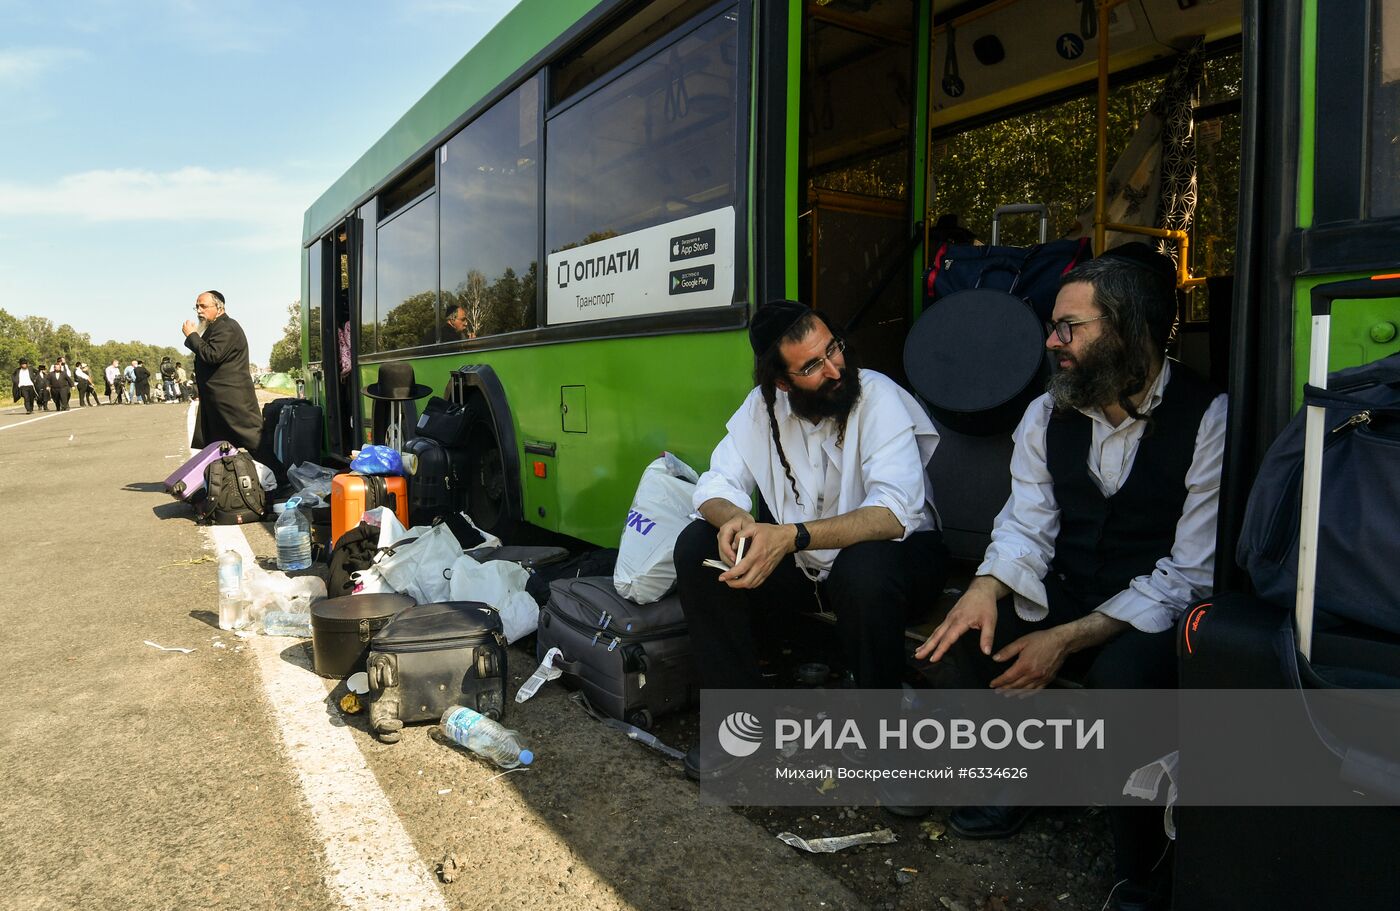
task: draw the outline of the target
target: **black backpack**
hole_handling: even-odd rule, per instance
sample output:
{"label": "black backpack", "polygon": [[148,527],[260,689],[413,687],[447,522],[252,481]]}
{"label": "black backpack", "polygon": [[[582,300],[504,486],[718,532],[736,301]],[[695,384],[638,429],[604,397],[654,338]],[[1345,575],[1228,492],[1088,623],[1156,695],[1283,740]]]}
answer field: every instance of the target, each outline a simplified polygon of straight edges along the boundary
{"label": "black backpack", "polygon": [[380,527],[365,523],[361,523],[347,531],[335,543],[329,560],[328,597],[333,598],[354,594],[354,584],[353,572],[366,570],[371,567],[378,548]]}
{"label": "black backpack", "polygon": [[160,367],[161,375],[166,379],[174,379],[176,376],[176,371],[172,363],[167,362],[163,362]]}
{"label": "black backpack", "polygon": [[196,505],[201,520],[210,524],[226,525],[262,522],[268,512],[266,496],[261,485],[253,458],[244,448],[212,461],[206,468],[204,495]]}

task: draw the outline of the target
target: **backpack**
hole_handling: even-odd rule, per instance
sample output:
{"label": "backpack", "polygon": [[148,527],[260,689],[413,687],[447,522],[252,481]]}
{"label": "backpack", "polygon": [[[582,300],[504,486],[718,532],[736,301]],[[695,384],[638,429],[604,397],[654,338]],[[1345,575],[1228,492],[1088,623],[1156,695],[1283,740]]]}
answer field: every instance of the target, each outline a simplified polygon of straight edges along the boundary
{"label": "backpack", "polygon": [[160,368],[161,374],[165,379],[174,379],[176,375],[175,367],[169,362],[162,363]]}
{"label": "backpack", "polygon": [[353,573],[370,569],[377,553],[380,527],[363,522],[346,531],[335,543],[329,560],[328,597],[333,598],[354,594],[355,583]]}
{"label": "backpack", "polygon": [[219,525],[244,524],[263,521],[268,512],[266,496],[260,482],[256,466],[252,457],[244,448],[212,461],[206,468],[204,495],[196,505],[199,518],[206,523]]}

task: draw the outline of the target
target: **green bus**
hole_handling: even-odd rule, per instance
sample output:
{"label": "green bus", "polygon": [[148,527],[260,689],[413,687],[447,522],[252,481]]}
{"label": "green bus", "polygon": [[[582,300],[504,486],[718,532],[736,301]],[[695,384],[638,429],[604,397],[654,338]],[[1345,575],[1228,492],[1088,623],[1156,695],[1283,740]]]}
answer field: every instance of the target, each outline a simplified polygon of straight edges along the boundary
{"label": "green bus", "polygon": [[[1136,234],[1163,240],[1180,267],[1181,324],[1173,355],[1226,388],[1232,397],[1218,546],[1218,589],[1238,588],[1242,580],[1232,558],[1251,482],[1266,448],[1300,403],[1307,374],[1310,289],[1320,283],[1400,271],[1400,2],[1394,0],[523,0],[305,212],[302,249],[303,355],[312,395],[326,411],[326,449],[343,458],[383,424],[361,392],[385,361],[410,361],[420,382],[445,392],[456,370],[473,401],[468,509],[480,525],[501,531],[522,522],[599,545],[616,545],[640,471],[663,449],[701,468],[750,385],[749,313],[768,298],[796,298],[819,308],[842,326],[863,364],[905,381],[905,339],[925,307],[924,277],[955,214],[958,226],[985,240],[1026,246],[1040,238],[1024,220],[995,217],[1000,206],[1044,205],[1047,235],[1089,237],[1095,251]],[[1005,492],[1009,433],[984,439],[944,429],[933,488],[955,556],[976,561]],[[1340,307],[1332,319],[1331,364],[1336,369],[1400,352],[1400,308],[1393,299]],[[1367,831],[1396,831],[1395,816],[1312,815],[1303,826],[1320,852]],[[1267,828],[1299,825],[1288,815],[1242,817],[1195,843],[1223,850],[1247,838],[1241,818]],[[1194,855],[1195,907],[1226,907],[1208,899],[1213,858]]]}

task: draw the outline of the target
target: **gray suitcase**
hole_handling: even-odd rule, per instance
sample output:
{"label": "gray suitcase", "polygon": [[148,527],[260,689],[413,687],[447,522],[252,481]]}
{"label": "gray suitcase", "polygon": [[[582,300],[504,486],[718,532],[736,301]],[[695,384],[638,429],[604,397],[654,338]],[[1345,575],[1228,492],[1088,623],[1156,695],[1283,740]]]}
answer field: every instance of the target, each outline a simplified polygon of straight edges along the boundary
{"label": "gray suitcase", "polygon": [[695,702],[698,694],[687,629],[679,598],[673,595],[649,605],[638,605],[616,594],[611,577],[583,577],[557,580],[550,584],[550,599],[541,611],[537,636],[537,657],[541,659],[553,647],[559,648],[562,656],[553,663],[562,670],[565,684],[583,691],[595,709],[644,729],[664,715],[684,708]]}

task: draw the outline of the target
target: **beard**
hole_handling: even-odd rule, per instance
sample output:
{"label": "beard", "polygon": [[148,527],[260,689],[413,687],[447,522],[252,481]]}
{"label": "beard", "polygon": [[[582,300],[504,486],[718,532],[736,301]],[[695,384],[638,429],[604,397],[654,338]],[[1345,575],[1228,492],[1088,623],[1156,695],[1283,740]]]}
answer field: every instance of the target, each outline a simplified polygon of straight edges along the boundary
{"label": "beard", "polygon": [[798,417],[817,423],[826,418],[835,418],[843,427],[851,410],[859,399],[861,388],[857,369],[848,368],[842,370],[840,379],[829,379],[813,390],[804,390],[792,385],[787,391],[791,409]]}
{"label": "beard", "polygon": [[1076,358],[1066,352],[1059,352],[1056,356],[1069,358],[1073,363],[1071,367],[1058,369],[1050,378],[1047,388],[1056,409],[1062,410],[1101,407],[1117,403],[1122,395],[1135,391],[1128,388],[1132,384],[1131,369],[1124,344],[1116,335],[1105,334],[1085,348],[1082,357]]}

